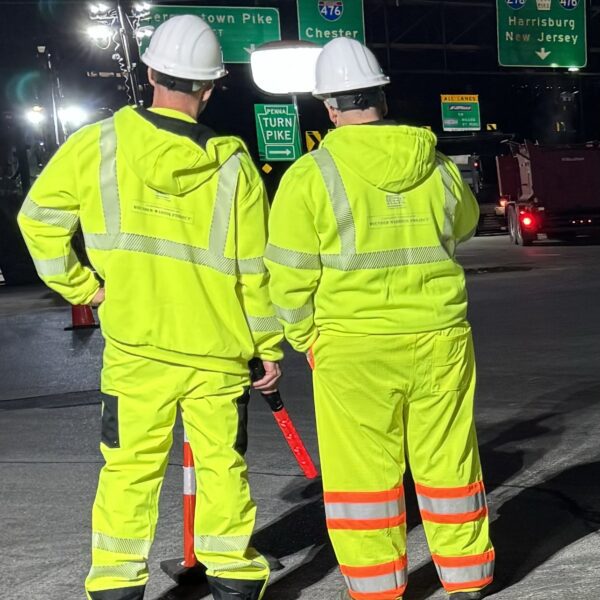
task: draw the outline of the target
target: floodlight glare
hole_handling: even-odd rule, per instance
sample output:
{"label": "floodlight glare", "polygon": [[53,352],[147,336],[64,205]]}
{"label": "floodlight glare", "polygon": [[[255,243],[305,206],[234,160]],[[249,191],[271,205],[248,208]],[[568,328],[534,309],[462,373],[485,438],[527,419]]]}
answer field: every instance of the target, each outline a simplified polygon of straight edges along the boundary
{"label": "floodlight glare", "polygon": [[60,120],[64,126],[73,129],[79,128],[82,125],[88,120],[88,114],[84,109],[78,106],[73,105],[58,109],[58,115]]}
{"label": "floodlight glare", "polygon": [[265,44],[256,49],[251,55],[251,69],[254,82],[263,91],[273,94],[295,94],[312,92],[315,87],[315,71],[317,59],[323,49],[312,42],[296,41],[278,41]]}
{"label": "floodlight glare", "polygon": [[97,24],[91,26],[87,28],[87,33],[90,38],[95,41],[100,42],[108,42],[112,36],[113,30],[107,25],[101,24]]}
{"label": "floodlight glare", "polygon": [[580,70],[580,68],[578,67],[569,67],[568,70],[570,72],[579,72]]}
{"label": "floodlight glare", "polygon": [[139,41],[140,40],[144,38],[149,38],[153,35],[154,31],[154,27],[150,26],[139,27],[135,32],[136,37]]}
{"label": "floodlight glare", "polygon": [[41,125],[45,121],[46,117],[44,113],[43,108],[39,106],[34,106],[25,113],[25,117],[32,125],[37,126]]}

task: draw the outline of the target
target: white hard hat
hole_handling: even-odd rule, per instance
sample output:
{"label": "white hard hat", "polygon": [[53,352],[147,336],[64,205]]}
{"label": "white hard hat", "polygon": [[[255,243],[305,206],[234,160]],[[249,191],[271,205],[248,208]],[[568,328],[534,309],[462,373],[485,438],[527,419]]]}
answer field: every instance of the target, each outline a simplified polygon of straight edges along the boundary
{"label": "white hard hat", "polygon": [[356,90],[382,86],[390,83],[390,79],[383,72],[374,54],[365,46],[356,40],[342,37],[333,40],[325,45],[316,63],[316,87],[312,95],[319,97],[326,97],[333,94]]}
{"label": "white hard hat", "polygon": [[182,15],[173,17],[161,24],[152,35],[149,45],[142,57],[142,61],[148,66],[160,73],[183,79],[198,81],[209,81],[224,77],[227,73],[223,63],[222,50],[216,35],[207,23],[199,17],[192,15]]}

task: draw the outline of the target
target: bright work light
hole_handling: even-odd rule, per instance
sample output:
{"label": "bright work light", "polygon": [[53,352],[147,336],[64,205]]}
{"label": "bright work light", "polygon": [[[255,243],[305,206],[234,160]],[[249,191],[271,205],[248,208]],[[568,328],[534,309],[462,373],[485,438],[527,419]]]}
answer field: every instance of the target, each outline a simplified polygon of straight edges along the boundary
{"label": "bright work light", "polygon": [[87,32],[88,36],[93,40],[97,42],[102,42],[106,43],[109,42],[113,34],[113,30],[107,25],[103,24],[96,24],[88,27]]}
{"label": "bright work light", "polygon": [[277,41],[265,44],[257,48],[251,55],[251,69],[254,82],[263,91],[273,94],[295,94],[312,92],[315,87],[315,72],[316,62],[322,48],[310,42],[300,41]]}
{"label": "bright work light", "polygon": [[62,108],[58,110],[58,115],[60,120],[64,126],[70,129],[77,129],[87,121],[88,115],[84,109],[75,105]]}
{"label": "bright work light", "polygon": [[46,119],[43,108],[40,106],[34,106],[24,114],[26,118],[32,125],[37,126],[41,125]]}

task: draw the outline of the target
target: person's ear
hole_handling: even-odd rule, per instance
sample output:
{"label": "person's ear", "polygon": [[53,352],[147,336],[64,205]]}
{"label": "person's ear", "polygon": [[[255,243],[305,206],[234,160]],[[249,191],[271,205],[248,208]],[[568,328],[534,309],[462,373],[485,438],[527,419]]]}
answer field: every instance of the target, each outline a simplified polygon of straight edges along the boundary
{"label": "person's ear", "polygon": [[203,103],[207,103],[210,98],[213,92],[215,87],[214,84],[212,84],[204,90],[201,98]]}
{"label": "person's ear", "polygon": [[337,127],[339,122],[339,111],[331,106],[328,102],[325,101],[324,104],[327,109],[329,117],[332,123]]}
{"label": "person's ear", "polygon": [[156,87],[156,81],[152,68],[148,67],[147,70],[147,74],[148,80],[150,84],[152,87]]}

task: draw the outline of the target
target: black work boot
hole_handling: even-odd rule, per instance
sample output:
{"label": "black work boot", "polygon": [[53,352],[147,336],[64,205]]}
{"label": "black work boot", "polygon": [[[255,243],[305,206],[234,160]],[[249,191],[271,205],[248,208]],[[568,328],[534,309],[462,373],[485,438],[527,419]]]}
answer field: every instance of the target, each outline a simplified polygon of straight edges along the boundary
{"label": "black work boot", "polygon": [[131,587],[98,591],[88,592],[92,600],[143,600],[145,588],[145,586],[134,586],[136,587]]}
{"label": "black work boot", "polygon": [[484,594],[480,591],[475,591],[473,592],[458,592],[449,594],[449,600],[482,600]]}
{"label": "black work boot", "polygon": [[214,600],[258,600],[261,592],[265,584],[265,580],[246,580],[218,578],[207,576],[207,580]]}

